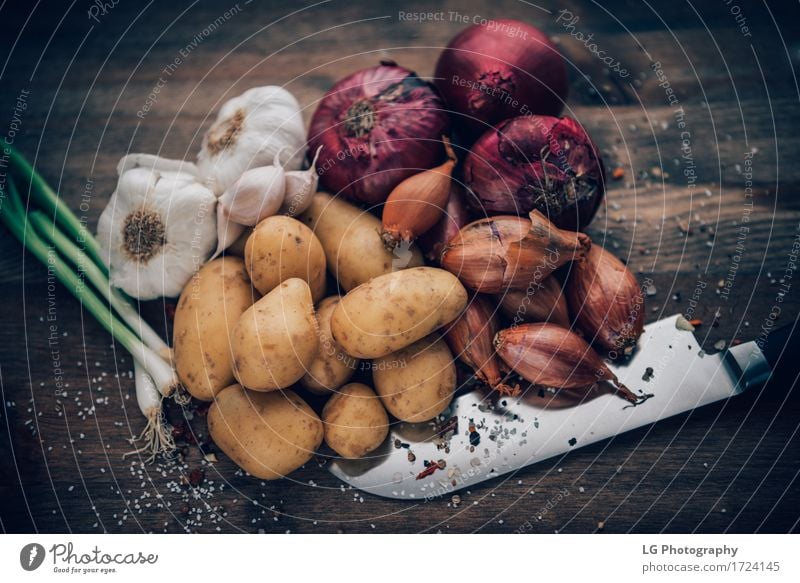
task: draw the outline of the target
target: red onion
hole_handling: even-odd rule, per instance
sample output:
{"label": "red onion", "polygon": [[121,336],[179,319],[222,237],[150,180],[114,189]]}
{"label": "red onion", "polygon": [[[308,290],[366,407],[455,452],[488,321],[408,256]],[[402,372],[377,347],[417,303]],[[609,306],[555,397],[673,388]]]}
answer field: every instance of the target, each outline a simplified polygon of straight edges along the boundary
{"label": "red onion", "polygon": [[395,186],[407,178],[440,162],[443,156],[441,138],[448,128],[448,118],[442,102],[432,85],[421,79],[414,73],[389,61],[382,61],[379,66],[358,71],[339,81],[322,99],[311,121],[308,140],[310,152],[324,146],[317,165],[321,185],[333,194],[341,194],[349,199],[372,204],[383,202]]}
{"label": "red onion", "polygon": [[478,206],[485,214],[511,214],[526,215],[533,209],[539,210],[561,229],[578,230],[588,225],[596,212],[604,195],[604,167],[596,147],[580,124],[570,117],[524,116],[505,121],[486,133],[474,144],[464,163],[464,180],[473,197],[470,203]]}
{"label": "red onion", "polygon": [[449,241],[458,234],[461,228],[468,224],[472,220],[465,201],[464,188],[456,181],[452,179],[450,188],[449,199],[444,211],[444,215],[435,226],[419,237],[417,241],[428,260],[436,264],[440,261],[441,255]]}
{"label": "red onion", "polygon": [[539,114],[556,115],[560,113],[567,94],[567,74],[565,61],[545,34],[533,26],[516,20],[503,19],[489,21],[469,27],[454,37],[440,56],[435,69],[436,85],[450,109],[458,115],[457,123],[472,140],[500,121],[521,115]]}

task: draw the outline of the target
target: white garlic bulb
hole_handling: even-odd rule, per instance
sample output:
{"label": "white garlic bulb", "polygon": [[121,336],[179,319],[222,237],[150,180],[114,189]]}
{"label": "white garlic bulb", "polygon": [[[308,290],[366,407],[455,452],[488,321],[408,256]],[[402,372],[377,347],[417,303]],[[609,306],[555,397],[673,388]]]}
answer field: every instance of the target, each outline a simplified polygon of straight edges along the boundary
{"label": "white garlic bulb", "polygon": [[[146,155],[129,155],[122,159],[118,167],[121,171],[116,188],[99,220],[97,236],[101,246],[104,260],[109,268],[111,284],[133,297],[145,300],[179,295],[192,276],[204,263],[216,245],[216,196],[192,173],[193,165]],[[185,167],[188,171],[174,170]]]}
{"label": "white garlic bulb", "polygon": [[282,166],[289,171],[299,169],[305,154],[305,132],[299,105],[292,94],[278,86],[254,87],[223,105],[215,122],[204,136],[197,163],[200,178],[219,196],[248,169],[269,165],[277,153],[282,150],[281,158]]}

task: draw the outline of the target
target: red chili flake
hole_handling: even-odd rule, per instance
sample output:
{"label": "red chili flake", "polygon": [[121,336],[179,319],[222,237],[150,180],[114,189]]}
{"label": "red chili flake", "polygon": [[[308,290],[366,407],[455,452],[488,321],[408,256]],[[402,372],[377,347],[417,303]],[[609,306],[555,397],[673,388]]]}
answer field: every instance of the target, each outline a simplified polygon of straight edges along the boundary
{"label": "red chili flake", "polygon": [[196,468],[190,472],[188,479],[189,484],[193,487],[197,487],[203,482],[204,478],[204,472],[201,468]]}
{"label": "red chili flake", "polygon": [[416,480],[419,480],[431,475],[439,469],[439,465],[435,462],[432,461],[430,462],[426,460],[423,464],[427,467],[416,476]]}
{"label": "red chili flake", "polygon": [[703,320],[701,319],[693,319],[688,322],[692,325],[692,326],[697,327],[701,326],[703,324]]}
{"label": "red chili flake", "polygon": [[612,177],[616,180],[620,180],[625,176],[625,172],[624,168],[620,167],[618,167],[614,169],[612,173]]}

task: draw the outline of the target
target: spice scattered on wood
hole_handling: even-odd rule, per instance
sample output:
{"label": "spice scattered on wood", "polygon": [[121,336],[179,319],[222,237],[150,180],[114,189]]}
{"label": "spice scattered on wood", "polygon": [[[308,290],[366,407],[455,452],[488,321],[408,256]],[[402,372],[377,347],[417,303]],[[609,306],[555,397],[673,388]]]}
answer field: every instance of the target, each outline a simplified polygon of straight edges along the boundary
{"label": "spice scattered on wood", "polygon": [[425,469],[416,476],[416,480],[419,480],[431,475],[440,469],[445,467],[438,464],[445,462],[443,460],[439,460],[439,462],[424,460]]}

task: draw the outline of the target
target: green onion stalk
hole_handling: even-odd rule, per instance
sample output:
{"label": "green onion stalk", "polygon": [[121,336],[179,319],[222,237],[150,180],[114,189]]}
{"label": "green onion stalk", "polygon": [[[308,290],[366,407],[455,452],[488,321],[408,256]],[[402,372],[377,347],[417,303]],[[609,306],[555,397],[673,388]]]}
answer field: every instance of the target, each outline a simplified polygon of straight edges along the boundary
{"label": "green onion stalk", "polygon": [[[150,453],[149,460],[153,460],[158,453],[168,453],[174,449],[174,442],[163,418],[163,397],[168,396],[180,385],[170,359],[169,347],[153,329],[144,321],[125,295],[110,284],[107,271],[102,261],[99,244],[41,177],[23,158],[11,150],[12,175],[8,177],[7,190],[0,201],[0,218],[9,230],[40,262],[49,267],[59,280],[97,320],[134,358],[137,400],[140,409],[147,419],[147,426],[134,441],[142,443],[133,453]],[[15,177],[27,181],[30,188],[31,200],[53,215],[53,221],[41,210],[26,212],[15,183]],[[86,252],[76,243],[75,239],[84,243]],[[81,273],[94,288],[87,286]]]}

